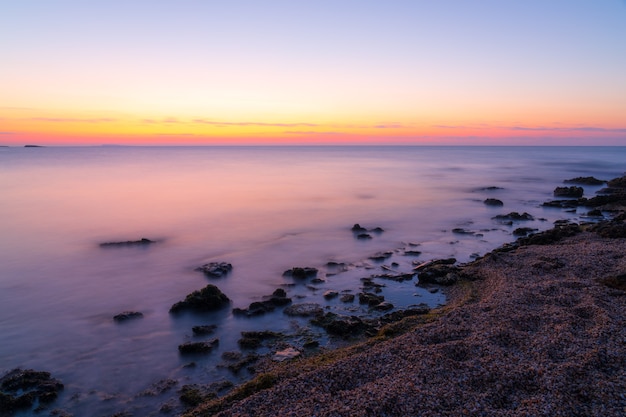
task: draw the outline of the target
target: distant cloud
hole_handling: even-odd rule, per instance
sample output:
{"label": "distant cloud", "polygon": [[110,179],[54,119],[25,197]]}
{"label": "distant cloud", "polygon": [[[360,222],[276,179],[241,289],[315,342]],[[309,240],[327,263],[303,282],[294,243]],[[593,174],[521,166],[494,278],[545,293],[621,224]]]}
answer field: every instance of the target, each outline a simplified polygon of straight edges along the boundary
{"label": "distant cloud", "polygon": [[196,136],[195,134],[191,133],[156,133],[155,136]]}
{"label": "distant cloud", "polygon": [[243,122],[225,122],[215,121],[203,119],[194,119],[193,121],[194,123],[210,125],[220,127],[230,127],[234,126],[239,127],[298,127],[315,127],[319,126],[318,124],[302,122],[288,123],[277,123],[255,122],[251,122],[247,121]]}
{"label": "distant cloud", "polygon": [[285,134],[296,135],[349,135],[349,134],[345,132],[323,131],[322,132],[318,131],[284,131],[281,133]]}
{"label": "distant cloud", "polygon": [[4,131],[0,131],[0,135],[5,135],[14,134],[17,132]]}
{"label": "distant cloud", "polygon": [[491,126],[482,124],[480,125],[474,125],[470,126],[462,125],[434,125],[435,128],[448,129],[491,129],[495,128],[515,131],[550,132],[589,132],[612,133],[626,133],[626,128],[607,128],[591,126],[566,126],[552,127],[540,126],[536,127],[518,126]]}
{"label": "distant cloud", "polygon": [[409,127],[403,124],[395,122],[391,122],[393,123],[385,123],[373,126],[375,127],[373,128],[380,129],[393,129],[404,128]]}
{"label": "distant cloud", "polygon": [[117,120],[112,118],[56,118],[38,117],[34,117],[34,118],[27,119],[33,121],[38,121],[58,123],[104,123],[113,122]]}

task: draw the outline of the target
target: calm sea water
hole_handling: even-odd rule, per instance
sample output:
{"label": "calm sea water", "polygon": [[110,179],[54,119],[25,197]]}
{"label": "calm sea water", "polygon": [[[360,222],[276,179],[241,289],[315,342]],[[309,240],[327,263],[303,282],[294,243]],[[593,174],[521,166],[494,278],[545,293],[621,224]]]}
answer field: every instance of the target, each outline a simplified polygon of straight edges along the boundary
{"label": "calm sea water", "polygon": [[[273,330],[315,336],[326,347],[334,342],[304,320],[288,318],[280,311],[256,318],[234,317],[229,309],[212,314],[171,316],[168,308],[192,291],[203,287],[210,281],[193,268],[210,261],[231,262],[234,268],[229,276],[213,282],[232,299],[232,307],[243,308],[282,287],[297,302],[316,302],[340,314],[373,315],[362,306],[323,300],[325,290],[360,292],[360,278],[383,272],[382,266],[408,273],[416,262],[455,256],[461,263],[513,239],[512,229],[523,225],[547,230],[556,219],[579,219],[584,212],[572,213],[539,207],[565,179],[583,175],[607,179],[622,175],[626,169],[626,147],[278,147],[256,148],[203,147],[193,148],[110,147],[60,148],[0,148],[0,374],[17,367],[47,370],[65,383],[66,389],[54,405],[76,415],[109,415],[121,411],[144,415],[162,415],[158,409],[167,402],[177,411],[176,391],[182,384],[245,380],[246,371],[236,375],[220,366],[222,352],[236,351],[241,330]],[[435,306],[445,301],[442,295],[416,287],[415,282],[387,283],[382,294],[398,308],[423,303]],[[220,345],[206,357],[180,357],[176,346],[194,339],[190,327],[201,324],[216,324]],[[318,267],[324,282],[315,286],[295,285],[281,273],[294,266]],[[493,216],[514,211],[530,213],[539,220],[508,227],[492,220]],[[144,237],[159,241],[148,247],[100,248],[100,242],[135,240]],[[366,241],[355,239],[350,229],[356,222],[367,228],[381,227],[386,231]],[[145,391],[162,379],[175,379],[179,384],[161,395],[147,395]],[[327,277],[324,266],[331,260],[352,265],[347,272]],[[111,317],[126,310],[142,311],[145,317],[120,324]],[[380,251],[394,251],[394,255],[381,264],[367,259]],[[504,201],[504,207],[487,207],[482,200],[491,197]],[[405,249],[422,251],[419,257],[403,256]],[[475,234],[454,234],[453,228],[462,228]],[[586,195],[592,195],[600,187],[585,187]],[[298,337],[290,342],[298,347]],[[192,359],[196,367],[186,367]]]}

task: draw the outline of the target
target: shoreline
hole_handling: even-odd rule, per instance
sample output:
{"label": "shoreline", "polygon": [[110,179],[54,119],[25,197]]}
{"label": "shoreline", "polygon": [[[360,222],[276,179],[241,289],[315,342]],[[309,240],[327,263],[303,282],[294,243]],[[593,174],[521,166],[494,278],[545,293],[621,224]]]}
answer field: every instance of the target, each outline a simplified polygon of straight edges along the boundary
{"label": "shoreline", "polygon": [[406,415],[583,415],[622,416],[626,411],[626,331],[623,326],[626,303],[624,277],[626,273],[626,237],[623,199],[611,208],[619,213],[613,219],[579,227],[561,225],[497,249],[462,267],[463,280],[447,289],[448,303],[424,316],[410,317],[382,329],[376,337],[353,346],[279,364],[268,361],[258,368],[258,376],[223,397],[204,403],[184,416],[307,415],[325,416]]}

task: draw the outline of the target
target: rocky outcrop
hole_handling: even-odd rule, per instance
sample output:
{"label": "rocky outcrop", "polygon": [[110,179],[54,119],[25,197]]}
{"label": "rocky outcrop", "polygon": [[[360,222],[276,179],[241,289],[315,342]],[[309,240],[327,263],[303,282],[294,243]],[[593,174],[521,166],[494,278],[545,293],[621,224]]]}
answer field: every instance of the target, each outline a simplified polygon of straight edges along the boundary
{"label": "rocky outcrop", "polygon": [[534,220],[534,217],[528,213],[525,212],[521,214],[517,212],[510,212],[510,213],[503,215],[499,215],[492,217],[492,219],[505,222],[508,221],[512,222],[513,221],[529,221]]}
{"label": "rocky outcrop", "polygon": [[126,311],[121,313],[114,316],[113,319],[117,322],[123,322],[132,319],[141,318],[143,317],[143,313],[134,311]]}
{"label": "rocky outcrop", "polygon": [[577,177],[575,178],[569,179],[564,181],[564,183],[569,183],[583,185],[601,185],[606,183],[606,181],[597,179],[594,177]]}
{"label": "rocky outcrop", "polygon": [[219,339],[215,338],[208,341],[196,342],[189,342],[179,345],[178,349],[181,354],[205,354],[210,352],[213,348],[219,344]]}
{"label": "rocky outcrop", "polygon": [[294,304],[289,306],[283,310],[283,313],[289,316],[310,317],[319,315],[323,314],[323,309],[319,304],[315,303],[302,303],[298,304]]}
{"label": "rocky outcrop", "polygon": [[313,267],[294,267],[285,271],[282,276],[293,277],[291,278],[302,279],[312,278],[318,275],[318,269]]}
{"label": "rocky outcrop", "polygon": [[186,296],[185,300],[175,303],[170,309],[170,313],[177,313],[184,310],[189,310],[197,312],[203,312],[217,310],[226,306],[231,300],[215,286],[210,284],[200,290],[197,290]]}
{"label": "rocky outcrop", "polygon": [[488,198],[483,201],[484,204],[488,206],[503,206],[504,204],[501,200],[493,198]]}
{"label": "rocky outcrop", "polygon": [[0,378],[0,415],[5,416],[9,416],[15,413],[29,410],[37,403],[39,403],[38,410],[43,409],[44,405],[48,404],[57,399],[59,392],[65,387],[59,380],[52,378],[49,372],[36,371],[31,369],[22,370],[18,368],[10,371]]}
{"label": "rocky outcrop", "polygon": [[108,242],[100,243],[100,247],[114,247],[137,246],[147,246],[156,242],[152,240],[146,238],[142,238],[134,241],[120,241]]}
{"label": "rocky outcrop", "polygon": [[292,302],[291,298],[288,298],[284,289],[280,289],[275,290],[272,295],[265,297],[265,300],[251,303],[246,309],[237,308],[233,309],[233,313],[237,315],[254,316],[261,315],[275,310],[276,307],[288,305]]}
{"label": "rocky outcrop", "polygon": [[203,272],[207,277],[212,278],[219,278],[229,274],[233,267],[232,264],[225,262],[210,262],[199,267],[195,269],[196,271]]}
{"label": "rocky outcrop", "polygon": [[568,187],[556,187],[553,193],[555,197],[575,198],[579,198],[583,196],[585,190],[581,187],[575,186]]}
{"label": "rocky outcrop", "polygon": [[414,271],[418,273],[418,285],[433,284],[447,286],[453,285],[460,280],[460,269],[453,265],[456,263],[456,259],[452,258],[436,260],[424,263],[416,267]]}

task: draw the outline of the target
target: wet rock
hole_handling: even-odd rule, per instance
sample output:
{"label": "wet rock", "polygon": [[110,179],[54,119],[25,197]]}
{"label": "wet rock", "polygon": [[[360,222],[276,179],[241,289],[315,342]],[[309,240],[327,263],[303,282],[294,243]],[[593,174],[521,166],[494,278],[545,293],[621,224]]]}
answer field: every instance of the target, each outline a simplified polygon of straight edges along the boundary
{"label": "wet rock", "polygon": [[370,260],[373,260],[379,262],[383,261],[393,255],[393,252],[389,251],[384,251],[386,252],[380,252],[376,254],[369,257]]}
{"label": "wet rock", "polygon": [[607,186],[614,188],[619,188],[623,189],[626,188],[626,176],[622,176],[622,177],[615,178],[607,182]]}
{"label": "wet rock", "polygon": [[357,235],[356,234],[356,238],[360,240],[365,240],[372,239],[372,236],[370,234],[366,233],[361,233]]}
{"label": "wet rock", "polygon": [[514,236],[525,236],[531,233],[538,231],[538,229],[531,228],[529,227],[522,227],[514,230],[513,233]]}
{"label": "wet rock", "polygon": [[251,303],[248,308],[243,309],[239,308],[233,309],[233,313],[238,315],[255,316],[264,314],[268,312],[274,311],[276,307],[286,305],[292,302],[291,298],[288,298],[284,289],[276,289],[273,294],[265,297],[265,300]]}
{"label": "wet rock", "polygon": [[283,310],[283,313],[289,316],[293,316],[308,317],[315,316],[323,314],[323,309],[319,304],[315,303],[301,303],[299,304],[294,304],[289,306]]}
{"label": "wet rock", "polygon": [[416,306],[386,314],[379,319],[382,324],[387,324],[395,322],[403,319],[408,317],[427,314],[432,310],[425,304],[421,304]]}
{"label": "wet rock", "polygon": [[246,349],[254,349],[260,347],[265,340],[269,340],[283,338],[284,336],[283,334],[271,331],[251,331],[247,332],[243,331],[245,332],[241,332],[242,337],[238,341],[239,346]]}
{"label": "wet rock", "polygon": [[299,279],[304,279],[314,277],[318,274],[318,269],[311,267],[294,267],[284,272],[282,276],[288,276]]}
{"label": "wet rock", "polygon": [[344,303],[351,303],[354,301],[355,297],[355,295],[353,294],[344,294],[340,296],[340,301]]}
{"label": "wet rock", "polygon": [[622,238],[626,237],[626,224],[621,221],[612,221],[610,222],[603,222],[592,227],[590,230],[605,238]]}
{"label": "wet rock", "polygon": [[431,284],[442,285],[447,286],[452,285],[459,281],[460,277],[460,269],[453,265],[457,260],[453,258],[437,260],[422,264],[415,268],[415,271],[418,272],[418,285]]}
{"label": "wet rock", "polygon": [[382,291],[382,289],[385,285],[374,282],[373,278],[371,277],[365,277],[360,279],[360,280],[363,284],[363,289],[366,290],[372,290],[377,293]]}
{"label": "wet rock", "polygon": [[190,384],[182,386],[179,392],[180,396],[179,397],[180,401],[187,406],[194,407],[199,405],[204,402],[217,398],[217,394],[211,391],[206,387],[195,384]]}
{"label": "wet rock", "polygon": [[155,397],[163,394],[171,389],[178,384],[178,381],[171,379],[163,379],[153,384],[148,388],[138,394],[138,397]]}
{"label": "wet rock", "polygon": [[374,306],[379,304],[383,302],[384,300],[384,296],[380,296],[375,294],[364,292],[358,294],[360,304],[366,304],[370,306]]}
{"label": "wet rock", "polygon": [[413,273],[403,273],[401,274],[384,274],[376,275],[376,278],[379,278],[393,281],[398,282],[400,282],[412,280],[415,274]]}
{"label": "wet rock", "polygon": [[194,270],[202,272],[208,277],[211,278],[219,278],[224,276],[228,274],[233,269],[232,264],[225,262],[213,262],[202,265]]}
{"label": "wet rock", "polygon": [[283,361],[292,359],[301,355],[301,352],[296,349],[292,347],[288,347],[288,348],[276,352],[272,357],[273,360],[279,362],[283,362]]}
{"label": "wet rock", "polygon": [[360,224],[356,223],[358,224],[354,224],[354,225],[351,229],[352,232],[356,233],[360,233],[367,232],[367,229],[363,227]]}
{"label": "wet rock", "polygon": [[529,221],[534,220],[534,217],[528,213],[525,212],[521,214],[517,212],[513,212],[503,215],[498,215],[491,218],[493,219],[503,221]]}
{"label": "wet rock", "polygon": [[134,311],[126,311],[124,312],[116,315],[112,318],[117,322],[121,322],[126,321],[132,319],[141,318],[143,317],[143,313]]}
{"label": "wet rock", "polygon": [[200,290],[197,290],[186,296],[185,300],[175,303],[170,309],[170,313],[176,313],[185,310],[191,310],[197,312],[203,312],[221,309],[230,303],[230,299],[215,286],[210,284]]}
{"label": "wet rock", "polygon": [[135,246],[146,246],[157,242],[154,241],[146,238],[141,238],[141,239],[133,241],[120,241],[108,242],[100,243],[100,247],[114,247]]}
{"label": "wet rock", "polygon": [[483,201],[484,204],[488,206],[503,206],[504,204],[501,200],[493,198],[488,198]]}
{"label": "wet rock", "polygon": [[421,251],[413,250],[405,250],[404,253],[405,256],[419,256],[423,253]]}
{"label": "wet rock", "polygon": [[0,415],[11,415],[17,412],[29,410],[39,401],[39,408],[57,399],[58,394],[64,387],[60,381],[51,377],[50,372],[35,371],[31,369],[23,370],[18,368],[10,371],[0,378]]}
{"label": "wet rock", "polygon": [[208,341],[196,342],[189,342],[179,345],[178,349],[181,354],[202,354],[209,353],[213,348],[219,344],[219,339],[215,338]]}
{"label": "wet rock", "polygon": [[372,326],[357,316],[345,316],[329,312],[310,320],[312,324],[322,327],[328,334],[344,337],[344,338],[361,334],[372,329]]}
{"label": "wet rock", "polygon": [[324,292],[323,297],[326,299],[331,299],[335,298],[339,295],[337,291],[331,290],[327,290],[329,291]]}
{"label": "wet rock", "polygon": [[577,177],[575,178],[569,179],[564,181],[564,183],[568,183],[584,185],[601,185],[607,182],[602,180],[597,179],[594,177]]}
{"label": "wet rock", "polygon": [[483,187],[476,190],[479,191],[492,191],[503,190],[503,188],[502,187],[492,186],[486,186],[488,187]]}
{"label": "wet rock", "polygon": [[602,211],[598,209],[594,209],[587,212],[587,216],[592,217],[603,217]]}
{"label": "wet rock", "polygon": [[531,245],[545,245],[554,243],[566,237],[574,236],[582,231],[581,227],[577,224],[573,223],[557,223],[553,229],[531,235],[527,237],[519,238],[517,242],[520,246]]}
{"label": "wet rock", "polygon": [[553,201],[549,201],[542,203],[543,208],[544,207],[548,207],[566,209],[571,209],[580,206],[581,202],[577,200],[555,200]]}
{"label": "wet rock", "polygon": [[251,353],[244,356],[239,352],[225,352],[221,357],[229,362],[225,367],[235,374],[238,374],[244,367],[248,367],[260,359],[260,356],[254,353]]}
{"label": "wet rock", "polygon": [[386,311],[390,310],[394,308],[394,305],[388,302],[382,302],[372,307],[375,308],[373,309],[380,311]]}
{"label": "wet rock", "polygon": [[467,230],[462,228],[456,228],[452,229],[452,231],[454,234],[468,235],[473,235],[476,234],[472,231]]}
{"label": "wet rock", "polygon": [[201,326],[196,326],[192,327],[192,331],[194,335],[200,336],[213,334],[217,328],[217,326],[215,325],[199,325]]}
{"label": "wet rock", "polygon": [[555,197],[556,197],[579,198],[583,196],[584,190],[582,187],[574,186],[569,187],[556,187],[553,193]]}

